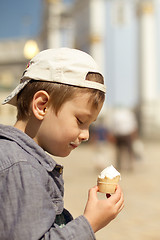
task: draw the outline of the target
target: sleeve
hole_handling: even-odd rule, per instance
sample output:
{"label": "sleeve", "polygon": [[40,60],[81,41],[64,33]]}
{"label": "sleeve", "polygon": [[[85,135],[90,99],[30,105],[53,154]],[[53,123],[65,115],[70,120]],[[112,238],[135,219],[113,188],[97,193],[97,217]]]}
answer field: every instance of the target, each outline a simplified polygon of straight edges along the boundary
{"label": "sleeve", "polygon": [[54,205],[47,191],[42,183],[41,178],[39,172],[27,163],[23,163],[19,164],[16,164],[8,169],[4,172],[0,174],[0,239],[6,239],[15,240],[19,239],[30,240],[36,240],[40,239],[49,240],[72,240],[70,239],[79,240],[94,240],[95,238],[93,231],[90,225],[87,220],[84,216],[80,216],[68,223],[62,228],[58,226],[55,222],[56,215]]}
{"label": "sleeve", "polygon": [[50,239],[50,240],[54,239],[59,240],[59,239],[64,240],[95,240],[95,236],[91,227],[89,223],[85,217],[84,216],[80,216],[68,223],[65,227],[56,229],[52,228],[46,233],[42,239],[46,240]]}

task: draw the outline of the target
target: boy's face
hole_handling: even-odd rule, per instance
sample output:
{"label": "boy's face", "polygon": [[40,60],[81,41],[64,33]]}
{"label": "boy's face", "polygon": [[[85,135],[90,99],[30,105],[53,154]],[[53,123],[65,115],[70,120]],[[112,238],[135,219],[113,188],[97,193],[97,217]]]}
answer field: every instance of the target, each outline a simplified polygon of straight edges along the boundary
{"label": "boy's face", "polygon": [[83,93],[85,94],[80,94],[72,99],[63,104],[61,108],[57,114],[56,114],[54,110],[51,106],[47,108],[46,113],[40,127],[35,139],[34,139],[44,150],[53,155],[63,157],[68,156],[72,150],[79,146],[82,141],[86,141],[89,137],[89,127],[92,122],[96,120],[99,113],[102,107],[103,103],[100,103],[97,109],[92,108],[92,103],[87,102],[89,101],[90,93]]}

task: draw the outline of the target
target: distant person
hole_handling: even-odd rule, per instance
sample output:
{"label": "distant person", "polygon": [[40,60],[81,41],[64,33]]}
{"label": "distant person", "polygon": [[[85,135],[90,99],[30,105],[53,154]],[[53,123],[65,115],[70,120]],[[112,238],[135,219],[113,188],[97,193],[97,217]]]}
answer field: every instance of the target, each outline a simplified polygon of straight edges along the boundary
{"label": "distant person", "polygon": [[108,130],[106,125],[105,124],[105,117],[101,116],[97,119],[97,121],[91,128],[91,141],[89,141],[92,145],[93,149],[92,154],[92,158],[91,156],[94,166],[94,167],[97,172],[101,172],[103,169],[107,167],[108,163],[108,157],[106,153],[108,149]]}
{"label": "distant person", "polygon": [[130,110],[126,108],[119,108],[114,111],[112,119],[112,131],[117,149],[117,156],[116,160],[117,164],[117,169],[121,170],[122,169],[123,161],[128,160],[126,162],[127,166],[124,166],[129,170],[133,170],[134,154],[133,147],[133,143],[134,141],[137,137],[138,124],[134,113]]}
{"label": "distant person", "polygon": [[87,54],[78,50],[66,48],[52,49],[42,51],[30,61],[21,79],[21,83],[17,87],[6,99],[3,104],[8,103],[17,106],[17,120],[14,127],[2,125],[0,125],[0,239],[16,240],[20,239],[29,240],[45,239],[78,240],[88,240],[95,239],[95,232],[106,226],[123,209],[123,194],[119,186],[114,194],[110,197],[100,201],[97,197],[98,186],[92,187],[89,192],[88,199],[83,215],[73,219],[72,215],[64,208],[63,198],[64,188],[62,174],[62,166],[58,165],[48,153],[55,156],[64,157],[68,156],[72,150],[78,147],[81,143],[89,138],[89,127],[92,122],[96,120],[104,101],[105,93],[103,78],[94,60]]}

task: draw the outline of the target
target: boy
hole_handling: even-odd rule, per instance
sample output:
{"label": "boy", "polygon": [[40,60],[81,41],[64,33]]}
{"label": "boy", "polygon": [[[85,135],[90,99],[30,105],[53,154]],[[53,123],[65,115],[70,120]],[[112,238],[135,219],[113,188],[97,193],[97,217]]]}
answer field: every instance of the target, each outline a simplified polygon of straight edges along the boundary
{"label": "boy", "polygon": [[94,60],[87,54],[78,50],[65,48],[59,49],[50,49],[41,52],[31,60],[22,77],[21,82],[18,86],[8,97],[4,102],[17,106],[17,120],[14,127],[0,125],[0,235],[0,239],[18,240],[21,239],[28,240],[47,239],[86,240],[95,239],[94,233],[102,228],[110,222],[120,212],[123,207],[123,195],[118,185],[116,193],[106,200],[98,200],[97,195],[98,188],[94,187],[90,189],[87,203],[83,215],[73,219],[70,213],[63,207],[63,190],[62,167],[55,162],[46,152],[56,156],[65,157],[83,141],[87,141],[89,137],[89,127],[92,122],[96,120],[104,101],[104,97],[105,89],[102,76]]}

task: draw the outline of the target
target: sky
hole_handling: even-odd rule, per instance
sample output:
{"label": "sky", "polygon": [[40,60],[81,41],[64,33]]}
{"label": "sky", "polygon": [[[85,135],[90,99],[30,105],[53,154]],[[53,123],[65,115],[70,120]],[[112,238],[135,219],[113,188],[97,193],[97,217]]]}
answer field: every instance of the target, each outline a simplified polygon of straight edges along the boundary
{"label": "sky", "polygon": [[[0,39],[16,38],[23,37],[32,37],[36,36],[40,33],[42,24],[43,12],[43,4],[44,0],[29,0],[25,1],[21,0],[0,0]],[[65,4],[69,4],[76,0],[63,0]]]}
{"label": "sky", "polygon": [[42,0],[26,0],[28,1],[17,0],[11,1],[13,0],[0,0],[0,39],[16,38],[23,37],[32,37],[38,35],[40,32],[42,24],[42,18],[43,14],[42,5]]}

